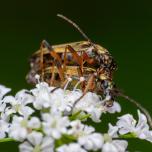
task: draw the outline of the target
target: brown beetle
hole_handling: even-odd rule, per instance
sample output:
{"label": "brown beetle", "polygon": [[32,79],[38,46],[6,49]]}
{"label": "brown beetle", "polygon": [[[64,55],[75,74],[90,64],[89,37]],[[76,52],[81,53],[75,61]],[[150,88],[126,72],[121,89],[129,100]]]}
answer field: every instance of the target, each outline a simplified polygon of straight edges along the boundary
{"label": "brown beetle", "polygon": [[[113,73],[116,69],[116,64],[113,58],[107,49],[97,44],[92,43],[92,42],[76,24],[64,16],[59,14],[58,16],[66,20],[78,29],[87,40],[88,41],[84,41],[62,44],[52,46],[45,40],[42,41],[40,49],[33,54],[30,60],[31,69],[27,77],[27,81],[30,83],[36,83],[34,75],[37,74],[41,75],[41,80],[45,81],[51,85],[57,86],[64,86],[67,81],[67,77],[73,77],[72,85],[76,84],[80,77],[84,77],[85,81],[81,82],[81,88],[84,92],[84,95],[88,91],[94,91],[98,93],[101,92],[106,99],[108,95],[108,101],[114,100],[111,94],[111,90],[113,89]],[[111,106],[113,101],[111,103],[109,102],[108,106]]]}
{"label": "brown beetle", "polygon": [[36,84],[35,74],[40,74],[42,81],[44,81],[51,85],[58,87],[64,87],[67,82],[69,77],[73,79],[71,86],[72,88],[79,80],[79,79],[83,77],[85,81],[81,81],[80,89],[84,91],[83,95],[75,102],[75,104],[85,95],[87,91],[95,91],[103,96],[105,105],[109,107],[113,105],[113,103],[115,96],[119,96],[123,97],[133,103],[139,108],[140,108],[147,117],[150,126],[152,127],[152,120],[150,115],[148,111],[141,105],[136,101],[129,97],[125,95],[115,87],[115,85],[113,82],[113,74],[116,69],[116,63],[111,55],[108,50],[101,46],[92,42],[84,33],[77,24],[70,20],[66,17],[60,14],[57,16],[71,23],[81,34],[82,34],[87,41],[83,41],[63,44],[55,45],[51,46],[48,42],[44,40],[42,41],[40,49],[34,53],[30,59],[30,63],[31,69],[26,78],[28,83]]}

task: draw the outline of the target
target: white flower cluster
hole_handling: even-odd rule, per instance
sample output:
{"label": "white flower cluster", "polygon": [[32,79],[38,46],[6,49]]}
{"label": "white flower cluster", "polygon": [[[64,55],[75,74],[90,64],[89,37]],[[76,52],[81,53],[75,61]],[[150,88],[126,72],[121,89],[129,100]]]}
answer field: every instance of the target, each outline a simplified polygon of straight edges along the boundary
{"label": "white flower cluster", "polygon": [[72,91],[64,89],[52,87],[48,86],[48,84],[44,82],[39,82],[34,89],[30,90],[22,90],[18,92],[15,96],[5,95],[12,90],[1,85],[0,88],[0,140],[3,141],[3,139],[8,138],[21,142],[19,146],[20,152],[87,152],[91,151],[114,152],[125,152],[128,145],[128,141],[122,140],[128,136],[132,136],[138,138],[147,140],[152,142],[152,131],[150,131],[148,126],[146,117],[138,110],[139,120],[137,124],[135,120],[132,115],[128,114],[118,118],[119,119],[115,126],[112,126],[109,122],[109,129],[107,133],[96,132],[95,128],[91,125],[87,125],[87,119],[89,118],[95,123],[99,123],[101,120],[101,115],[105,113],[111,113],[120,112],[121,110],[119,103],[115,102],[112,107],[107,107],[101,97],[94,93],[88,92],[75,106],[75,101],[83,95],[82,91],[75,88]]}

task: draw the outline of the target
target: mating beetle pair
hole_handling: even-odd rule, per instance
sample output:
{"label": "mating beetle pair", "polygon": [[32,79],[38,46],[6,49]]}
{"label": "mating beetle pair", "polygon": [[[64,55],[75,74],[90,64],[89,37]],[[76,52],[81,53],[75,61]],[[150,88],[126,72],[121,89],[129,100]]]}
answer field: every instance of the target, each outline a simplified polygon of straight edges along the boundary
{"label": "mating beetle pair", "polygon": [[33,54],[30,61],[31,69],[27,77],[27,81],[30,83],[36,83],[34,76],[35,74],[39,74],[42,80],[54,86],[58,87],[62,87],[66,84],[68,76],[69,78],[70,76],[73,80],[71,85],[75,85],[79,79],[83,77],[84,81],[81,82],[80,86],[84,93],[84,94],[88,91],[95,91],[96,93],[100,93],[104,96],[107,101],[104,103],[108,103],[107,106],[112,106],[114,98],[112,93],[114,85],[113,84],[113,73],[116,69],[116,63],[111,55],[108,50],[99,45],[92,42],[76,24],[64,16],[59,14],[58,16],[64,19],[73,25],[88,41],[83,41],[64,44],[56,45],[51,46],[47,41],[43,40],[41,46],[39,50]]}

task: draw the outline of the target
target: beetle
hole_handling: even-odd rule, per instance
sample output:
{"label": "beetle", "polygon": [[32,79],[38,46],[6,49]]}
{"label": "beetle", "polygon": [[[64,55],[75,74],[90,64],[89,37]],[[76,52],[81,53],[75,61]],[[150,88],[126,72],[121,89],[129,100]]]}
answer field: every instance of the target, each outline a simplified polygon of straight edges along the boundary
{"label": "beetle", "polygon": [[31,69],[26,78],[28,83],[36,84],[35,74],[39,74],[41,76],[41,80],[46,82],[51,85],[56,86],[54,90],[59,87],[64,87],[70,79],[67,78],[71,78],[74,80],[71,86],[72,87],[77,84],[80,78],[85,78],[78,84],[81,84],[80,87],[83,92],[82,96],[76,100],[74,105],[77,104],[84,95],[89,91],[93,91],[100,94],[104,97],[104,101],[105,106],[110,107],[112,106],[116,96],[120,96],[126,99],[137,106],[146,116],[152,129],[152,120],[150,115],[148,111],[141,105],[136,101],[123,93],[118,89],[113,81],[113,73],[117,70],[117,65],[114,59],[111,55],[107,49],[98,44],[93,43],[81,29],[78,25],[66,17],[60,14],[57,15],[57,16],[67,21],[71,24],[82,34],[86,41],[82,41],[63,44],[55,45],[51,45],[45,40],[42,41],[41,45],[39,50],[34,53],[30,59],[30,65]]}
{"label": "beetle", "polygon": [[93,43],[75,23],[63,15],[59,14],[58,16],[64,19],[72,24],[88,41],[82,41],[63,44],[55,45],[51,45],[44,39],[41,44],[40,49],[33,54],[30,60],[31,69],[27,77],[27,82],[35,84],[36,80],[34,77],[35,73],[41,75],[41,79],[46,82],[57,87],[65,85],[67,81],[67,77],[72,77],[74,81],[72,85],[76,84],[79,78],[83,77],[86,81],[81,82],[81,89],[83,90],[84,94],[88,91],[94,91],[103,95],[108,100],[104,103],[108,103],[107,106],[112,106],[114,98],[111,93],[111,91],[113,88],[113,74],[117,67],[115,61],[107,49],[98,44]]}

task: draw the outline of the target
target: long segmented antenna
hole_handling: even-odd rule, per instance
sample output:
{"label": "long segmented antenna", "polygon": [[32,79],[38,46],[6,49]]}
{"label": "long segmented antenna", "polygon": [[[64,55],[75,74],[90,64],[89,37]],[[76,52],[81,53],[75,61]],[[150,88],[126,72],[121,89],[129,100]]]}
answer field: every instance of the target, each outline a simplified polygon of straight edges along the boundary
{"label": "long segmented antenna", "polygon": [[89,38],[82,30],[77,24],[65,16],[61,14],[57,14],[57,16],[65,20],[71,24],[81,33],[83,37],[89,41],[91,44],[92,42],[90,38],[89,40]]}
{"label": "long segmented antenna", "polygon": [[152,128],[152,119],[150,114],[147,109],[144,108],[140,103],[128,96],[123,94],[120,94],[120,96],[126,99],[137,106],[142,112],[146,115],[147,119],[148,122],[150,127]]}
{"label": "long segmented antenna", "polygon": [[140,110],[144,113],[147,118],[148,123],[151,129],[152,127],[152,118],[148,110],[142,106],[139,102],[126,95],[120,90],[116,90],[113,92],[113,96],[114,95],[118,97],[122,97],[127,100],[131,103],[133,103],[136,107],[140,108],[138,109]]}

